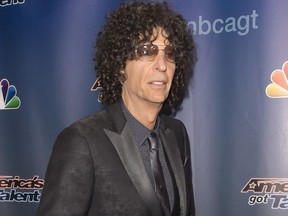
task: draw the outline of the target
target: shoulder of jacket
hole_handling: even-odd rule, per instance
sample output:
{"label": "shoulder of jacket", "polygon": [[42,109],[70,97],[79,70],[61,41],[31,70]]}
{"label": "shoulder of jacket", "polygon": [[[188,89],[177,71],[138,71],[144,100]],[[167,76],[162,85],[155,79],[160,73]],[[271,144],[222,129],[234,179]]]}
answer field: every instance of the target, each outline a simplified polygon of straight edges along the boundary
{"label": "shoulder of jacket", "polygon": [[172,117],[165,115],[161,115],[160,117],[162,122],[164,123],[166,127],[172,128],[177,127],[181,128],[185,127],[182,121],[178,119],[176,119]]}
{"label": "shoulder of jacket", "polygon": [[79,134],[95,132],[100,129],[103,129],[103,127],[108,127],[109,123],[109,120],[108,115],[106,110],[102,110],[80,119],[74,122],[63,130],[61,133],[69,133],[73,132],[77,134]]}

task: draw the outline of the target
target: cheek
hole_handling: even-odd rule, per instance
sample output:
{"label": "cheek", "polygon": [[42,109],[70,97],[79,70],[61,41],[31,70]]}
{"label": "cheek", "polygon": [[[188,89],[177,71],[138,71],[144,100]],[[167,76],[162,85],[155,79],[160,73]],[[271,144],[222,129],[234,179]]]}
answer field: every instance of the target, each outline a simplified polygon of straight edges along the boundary
{"label": "cheek", "polygon": [[129,86],[129,89],[133,91],[137,91],[137,89],[141,88],[143,81],[144,78],[141,77],[140,71],[133,71],[133,73],[130,73],[127,77],[127,81],[126,79],[127,85],[128,88]]}
{"label": "cheek", "polygon": [[175,74],[175,70],[174,69],[172,73],[171,71],[171,77],[173,78]]}
{"label": "cheek", "polygon": [[175,66],[168,74],[169,77],[171,81],[171,83],[173,79],[175,74]]}
{"label": "cheek", "polygon": [[147,65],[143,64],[146,62],[138,61],[132,60],[134,61],[128,62],[130,63],[126,65],[126,70],[127,80],[128,78],[130,82],[136,85],[139,85],[145,78],[146,74],[144,68],[148,68]]}

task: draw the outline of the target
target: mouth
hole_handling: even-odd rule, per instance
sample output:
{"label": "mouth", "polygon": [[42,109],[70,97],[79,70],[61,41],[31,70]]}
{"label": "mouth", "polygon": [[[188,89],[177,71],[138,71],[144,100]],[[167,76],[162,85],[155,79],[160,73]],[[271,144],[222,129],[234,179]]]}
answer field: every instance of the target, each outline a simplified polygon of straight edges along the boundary
{"label": "mouth", "polygon": [[163,85],[167,83],[163,81],[154,81],[152,82],[151,83],[151,84],[156,85]]}
{"label": "mouth", "polygon": [[149,84],[153,87],[151,88],[158,89],[162,89],[166,88],[166,86],[167,82],[165,81],[151,81]]}

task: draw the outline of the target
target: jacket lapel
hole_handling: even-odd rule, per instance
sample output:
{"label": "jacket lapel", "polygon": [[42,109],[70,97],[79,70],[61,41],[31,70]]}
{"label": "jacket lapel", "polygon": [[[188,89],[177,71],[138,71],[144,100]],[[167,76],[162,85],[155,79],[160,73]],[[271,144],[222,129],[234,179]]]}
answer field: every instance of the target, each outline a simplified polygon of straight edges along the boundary
{"label": "jacket lapel", "polygon": [[[173,172],[176,182],[178,189],[180,201],[180,207],[181,211],[180,215],[186,215],[187,213],[187,202],[186,185],[184,172],[183,165],[183,161],[182,163],[180,152],[178,147],[176,138],[172,130],[168,128],[161,130],[160,137],[166,152]],[[167,141],[167,140],[169,140],[169,145]]]}
{"label": "jacket lapel", "polygon": [[148,207],[152,215],[157,216],[162,215],[162,209],[159,200],[158,200],[153,188],[142,158],[142,157],[137,145],[133,141],[130,129],[120,108],[119,104],[114,104],[116,105],[111,105],[110,112],[108,109],[108,113],[109,113],[115,128],[113,129],[104,129],[104,131],[109,138],[112,143],[117,151],[120,158],[130,178],[138,192]]}

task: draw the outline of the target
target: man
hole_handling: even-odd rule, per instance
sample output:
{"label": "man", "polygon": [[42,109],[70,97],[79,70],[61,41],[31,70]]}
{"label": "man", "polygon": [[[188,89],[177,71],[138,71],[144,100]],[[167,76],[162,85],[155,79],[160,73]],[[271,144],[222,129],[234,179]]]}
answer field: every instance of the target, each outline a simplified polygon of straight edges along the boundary
{"label": "man", "polygon": [[127,216],[194,215],[194,204],[189,140],[184,126],[180,121],[163,114],[175,114],[180,108],[181,103],[187,91],[188,81],[193,71],[192,67],[195,62],[194,47],[192,37],[182,16],[172,11],[166,3],[149,3],[135,2],[121,4],[119,8],[110,14],[102,31],[98,36],[96,44],[95,66],[97,73],[95,88],[102,88],[98,98],[106,106],[104,110],[78,121],[67,128],[58,136],[48,166],[45,185],[37,215],[65,216],[78,215],[123,215]]}

